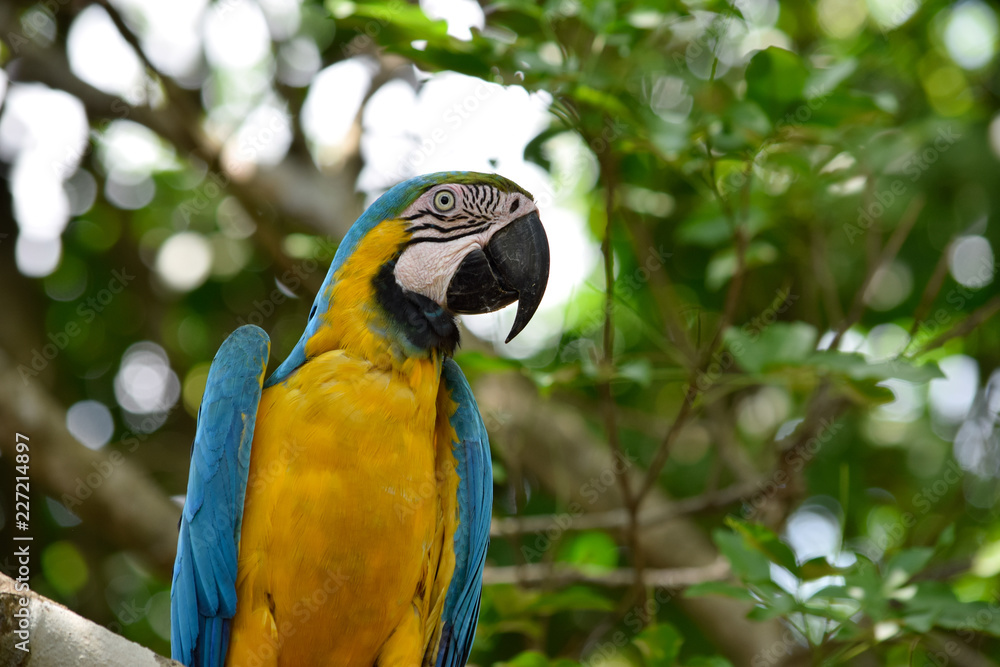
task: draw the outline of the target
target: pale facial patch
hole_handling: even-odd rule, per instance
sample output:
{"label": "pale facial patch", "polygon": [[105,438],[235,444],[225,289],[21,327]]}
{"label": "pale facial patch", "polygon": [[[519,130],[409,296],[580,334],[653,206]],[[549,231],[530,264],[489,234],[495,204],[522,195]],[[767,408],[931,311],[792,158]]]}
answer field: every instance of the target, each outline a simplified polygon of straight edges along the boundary
{"label": "pale facial patch", "polygon": [[[517,192],[505,193],[489,185],[443,184],[431,188],[406,209],[400,217],[409,221],[413,235],[410,246],[406,248],[397,261],[395,272],[396,281],[404,289],[424,295],[443,307],[447,307],[446,298],[448,286],[463,260],[473,251],[485,247],[494,234],[512,221],[536,210],[535,203],[528,197]],[[452,197],[440,196],[441,191],[447,191]]]}

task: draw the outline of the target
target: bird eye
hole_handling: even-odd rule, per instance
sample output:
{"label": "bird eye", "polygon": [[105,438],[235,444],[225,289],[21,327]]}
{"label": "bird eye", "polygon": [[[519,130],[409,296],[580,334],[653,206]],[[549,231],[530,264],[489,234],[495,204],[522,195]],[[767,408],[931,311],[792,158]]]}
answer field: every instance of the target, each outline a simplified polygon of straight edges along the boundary
{"label": "bird eye", "polygon": [[448,190],[442,190],[435,195],[433,201],[435,208],[439,211],[443,212],[448,211],[454,208],[456,201],[454,194]]}

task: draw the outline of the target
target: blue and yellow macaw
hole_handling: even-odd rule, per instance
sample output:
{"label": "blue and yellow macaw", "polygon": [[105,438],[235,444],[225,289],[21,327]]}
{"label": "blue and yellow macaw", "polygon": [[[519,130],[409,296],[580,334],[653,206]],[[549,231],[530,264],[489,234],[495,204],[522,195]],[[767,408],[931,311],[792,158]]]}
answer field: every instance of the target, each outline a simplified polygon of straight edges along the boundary
{"label": "blue and yellow macaw", "polygon": [[185,665],[203,667],[261,667],[322,665],[404,667],[465,665],[477,622],[492,503],[492,476],[487,434],[468,382],[451,356],[460,340],[454,314],[490,312],[518,300],[517,314],[508,341],[520,332],[537,309],[548,279],[548,244],[532,196],[503,176],[466,172],[444,172],[417,177],[393,187],[366,210],[343,239],[312,308],[303,335],[287,358],[264,383],[270,340],[258,326],[242,326],[223,343],[212,364],[198,417],[171,591],[172,655]]}

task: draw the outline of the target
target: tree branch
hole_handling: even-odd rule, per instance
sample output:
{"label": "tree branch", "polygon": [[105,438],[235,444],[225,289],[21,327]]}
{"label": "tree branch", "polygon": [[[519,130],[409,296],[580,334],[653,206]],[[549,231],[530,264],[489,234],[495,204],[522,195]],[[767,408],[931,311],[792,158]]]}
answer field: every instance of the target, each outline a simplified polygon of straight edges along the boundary
{"label": "tree branch", "polygon": [[[56,603],[30,590],[18,590],[18,582],[0,573],[0,664],[12,667],[65,667],[70,664],[85,667],[184,667],[179,663],[158,655],[140,645],[128,640]],[[16,646],[23,641],[30,652],[26,652]]]}
{"label": "tree branch", "polygon": [[843,336],[849,328],[859,321],[865,309],[868,290],[874,277],[880,268],[886,266],[893,261],[912,230],[926,201],[921,193],[911,203],[904,213],[889,239],[875,260],[869,264],[868,270],[862,284],[856,292],[847,318],[842,322],[828,348],[832,350],[836,350]]}
{"label": "tree branch", "polygon": [[[483,577],[484,585],[516,584],[524,586],[540,585],[553,586],[566,586],[577,583],[585,583],[611,587],[629,587],[634,585],[638,573],[633,568],[622,568],[600,573],[588,573],[567,565],[540,563],[519,566],[486,567]],[[726,579],[730,572],[729,563],[724,559],[720,558],[710,564],[698,567],[655,569],[645,569],[642,576],[644,584],[660,588],[678,589],[709,581],[718,581]]]}
{"label": "tree branch", "polygon": [[934,339],[918,352],[925,353],[940,347],[953,338],[965,336],[1000,311],[1000,296],[996,296],[979,308],[971,313],[966,319]]}
{"label": "tree branch", "polygon": [[[493,518],[491,525],[491,537],[503,538],[530,533],[544,533],[557,527],[560,531],[617,530],[626,528],[630,519],[626,508],[616,508],[607,511],[578,515],[567,513],[517,517]],[[736,484],[714,492],[675,501],[665,507],[656,509],[650,508],[639,512],[638,521],[640,527],[649,527],[681,517],[724,507],[751,495],[759,487],[756,481]]]}

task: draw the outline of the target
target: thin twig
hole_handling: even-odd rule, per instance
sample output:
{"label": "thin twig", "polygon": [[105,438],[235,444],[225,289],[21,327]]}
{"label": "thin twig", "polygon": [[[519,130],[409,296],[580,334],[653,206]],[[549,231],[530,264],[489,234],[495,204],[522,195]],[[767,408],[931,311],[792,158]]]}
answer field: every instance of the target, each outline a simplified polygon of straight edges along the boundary
{"label": "thin twig", "polygon": [[[622,568],[609,571],[595,571],[585,572],[565,564],[530,564],[521,566],[486,567],[483,574],[483,585],[518,584],[528,586],[533,585],[564,586],[576,583],[585,583],[610,587],[632,587],[638,574],[631,568]],[[655,569],[647,569],[644,574],[644,580],[649,586],[671,589],[683,588],[708,581],[726,580],[730,573],[730,567],[726,559],[720,558],[707,565],[696,567]]]}
{"label": "thin twig", "polygon": [[708,364],[721,341],[726,329],[734,317],[741,293],[746,270],[746,254],[748,243],[745,230],[741,225],[734,230],[735,250],[737,265],[728,288],[722,313],[711,340],[704,350],[701,360],[701,365],[704,366]]}
{"label": "thin twig", "polygon": [[[737,266],[728,288],[723,310],[714,333],[701,358],[699,370],[709,364],[716,348],[720,343],[726,328],[733,319],[742,288],[746,266],[746,253],[748,242],[744,227],[740,225],[726,199],[718,189],[716,181],[713,174],[710,185],[721,205],[733,224],[733,228]],[[691,376],[688,390],[674,421],[660,445],[650,465],[642,486],[635,498],[637,508],[656,484],[669,455],[670,449],[690,415],[696,398],[699,394],[697,383],[699,373],[697,369]],[[743,205],[748,205],[750,179],[749,163],[744,175]],[[714,165],[711,155],[711,145],[709,141],[708,146],[710,165]]]}
{"label": "thin twig", "polygon": [[[615,215],[616,179],[616,166],[610,156],[606,155],[601,161],[601,169],[605,184],[605,207],[606,221],[605,232],[601,247],[604,265],[605,291],[603,339],[603,380],[599,383],[607,433],[614,460],[621,460],[623,455],[617,423],[616,407],[611,385],[615,367],[614,362],[614,274],[612,240]],[[637,591],[642,589],[643,557],[638,533],[637,506],[633,494],[629,475],[618,475],[617,479],[629,518],[627,537],[632,553],[635,575],[634,583]]]}
{"label": "thin twig", "polygon": [[830,344],[829,349],[836,350],[843,336],[849,328],[859,321],[865,309],[867,293],[873,279],[879,270],[893,261],[912,230],[926,200],[921,193],[913,199],[901,218],[899,223],[896,227],[875,261],[869,263],[868,271],[862,284],[855,294],[848,316],[841,324]]}
{"label": "thin twig", "polygon": [[833,394],[829,380],[823,380],[806,407],[805,417],[790,437],[790,444],[780,449],[778,462],[773,476],[775,480],[781,480],[778,490],[768,500],[771,506],[766,516],[761,517],[762,521],[773,528],[777,528],[783,524],[794,501],[804,493],[805,487],[803,479],[805,467],[815,459],[818,450],[810,448],[810,443],[821,436],[821,431],[828,429],[833,433],[840,429],[836,424],[841,413],[849,404],[847,400]]}
{"label": "thin twig", "polygon": [[132,30],[119,10],[108,0],[98,0],[98,4],[102,7],[109,16],[124,39],[133,49],[145,68],[156,77],[174,108],[180,110],[185,120],[184,125],[189,128],[197,125],[190,125],[190,120],[197,120],[200,115],[199,107],[192,102],[191,94],[180,87],[169,77],[160,72],[144,52],[139,38]]}
{"label": "thin twig", "polygon": [[952,239],[946,246],[940,256],[933,272],[926,285],[920,301],[914,315],[914,320],[909,332],[909,337],[906,345],[899,355],[904,356],[915,339],[916,335],[927,316],[942,287],[944,281],[948,273],[948,259],[954,242]]}
{"label": "thin twig", "polygon": [[835,323],[843,321],[844,316],[836,286],[835,278],[829,265],[826,249],[826,239],[817,228],[813,227],[811,231],[811,241],[810,245],[812,262],[814,274],[821,288],[829,322],[831,326]]}
{"label": "thin twig", "polygon": [[656,484],[668,457],[670,449],[686,422],[692,411],[693,405],[698,393],[693,382],[686,394],[676,417],[659,447],[647,471],[643,484],[634,499],[637,507],[639,506]]}
{"label": "thin twig", "polygon": [[969,315],[966,319],[930,342],[918,352],[922,354],[940,347],[953,338],[964,336],[992,317],[1000,311],[1000,295],[992,299]]}
{"label": "thin twig", "polygon": [[[680,303],[678,299],[665,262],[661,262],[661,271],[650,271],[650,290],[658,305],[669,340],[679,351],[682,358],[689,370],[697,365],[696,352],[686,330],[677,318],[677,314],[681,312]],[[626,225],[634,240],[637,249],[644,246],[650,248],[654,247],[654,242],[644,225],[631,222],[626,218]]]}
{"label": "thin twig", "polygon": [[[627,528],[630,516],[625,508],[617,508],[612,510],[574,516],[568,513],[493,519],[491,526],[491,537],[509,537],[529,533],[545,533],[555,528],[561,531],[618,530]],[[739,501],[758,490],[760,479],[731,485],[713,492],[672,502],[666,509],[639,512],[638,521],[640,527],[650,527],[683,516],[696,514],[723,507]]]}

